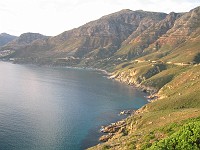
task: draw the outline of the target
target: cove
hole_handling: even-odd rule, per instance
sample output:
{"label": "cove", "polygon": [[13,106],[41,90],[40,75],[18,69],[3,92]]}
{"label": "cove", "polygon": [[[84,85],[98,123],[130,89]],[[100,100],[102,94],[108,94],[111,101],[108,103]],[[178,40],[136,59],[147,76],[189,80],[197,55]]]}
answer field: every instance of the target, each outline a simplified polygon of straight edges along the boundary
{"label": "cove", "polygon": [[106,78],[101,72],[90,70],[64,68],[42,67],[30,65],[21,65],[4,62],[0,62],[0,137],[0,148],[6,150],[14,150],[18,149],[35,150],[41,149],[56,150],[78,150],[85,149],[98,143],[98,137],[101,135],[98,131],[101,125],[106,125],[121,119],[117,114],[122,110],[129,109],[137,109],[146,104],[147,100],[144,98],[145,94],[134,88]]}

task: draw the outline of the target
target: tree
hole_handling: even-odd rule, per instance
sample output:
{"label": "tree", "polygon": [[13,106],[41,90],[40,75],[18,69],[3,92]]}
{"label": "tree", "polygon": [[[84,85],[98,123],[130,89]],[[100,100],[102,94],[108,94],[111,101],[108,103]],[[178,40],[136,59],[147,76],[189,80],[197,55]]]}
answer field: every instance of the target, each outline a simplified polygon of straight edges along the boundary
{"label": "tree", "polygon": [[193,62],[197,64],[199,64],[200,62],[200,53],[196,53],[198,54],[194,57]]}

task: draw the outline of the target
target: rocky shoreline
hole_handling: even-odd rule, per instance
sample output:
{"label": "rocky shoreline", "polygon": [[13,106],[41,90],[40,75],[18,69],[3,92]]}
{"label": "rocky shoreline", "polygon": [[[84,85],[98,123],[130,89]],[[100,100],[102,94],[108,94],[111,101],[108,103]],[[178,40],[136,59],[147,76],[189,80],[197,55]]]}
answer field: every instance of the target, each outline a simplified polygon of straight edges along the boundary
{"label": "rocky shoreline", "polygon": [[113,123],[107,126],[102,126],[100,130],[100,132],[107,133],[105,134],[99,138],[100,143],[101,142],[105,142],[112,138],[113,136],[119,132],[122,132],[126,125],[126,124],[125,120],[120,120],[122,121],[119,121],[115,123]]}
{"label": "rocky shoreline", "polygon": [[[107,142],[108,140],[113,138],[113,136],[114,136],[121,133],[122,134],[126,134],[126,124],[127,126],[126,119],[130,116],[131,116],[139,114],[144,111],[145,106],[142,107],[135,111],[136,110],[124,110],[119,113],[119,115],[129,115],[124,119],[106,126],[102,126],[99,132],[106,133],[100,137],[99,140],[101,142]],[[157,93],[158,91],[156,89],[149,87],[143,86],[139,84],[127,82],[127,78],[126,80],[124,80],[115,74],[109,73],[105,71],[108,76],[109,79],[112,79],[122,83],[124,83],[128,85],[133,86],[138,89],[148,94],[148,96],[146,96],[148,102],[151,102],[158,99],[159,97]]]}
{"label": "rocky shoreline", "polygon": [[155,95],[158,91],[158,90],[152,87],[149,87],[142,85],[133,79],[130,79],[130,77],[124,77],[118,74],[109,74],[109,79],[113,79],[122,83],[124,83],[128,85],[133,86],[137,88],[143,92],[148,93],[150,95]]}
{"label": "rocky shoreline", "polygon": [[[118,135],[119,134],[126,134],[126,124],[127,126],[126,120],[128,117],[133,115],[138,114],[142,111],[141,110],[144,106],[143,107],[137,110],[124,110],[120,112],[119,111],[119,115],[126,115],[128,116],[124,119],[111,124],[106,126],[102,126],[100,130],[100,132],[105,133],[99,139],[100,142],[106,142],[114,136]],[[41,65],[39,66],[57,67],[64,67],[77,69],[81,69],[92,70],[101,72],[105,75],[106,75],[108,79],[112,79],[119,82],[124,83],[128,85],[133,86],[138,89],[142,91],[143,92],[150,94],[147,96],[146,97],[149,103],[150,102],[158,98],[157,93],[157,92],[155,89],[143,86],[139,85],[141,84],[130,83],[125,80],[119,78],[119,76],[117,76],[112,73],[107,72],[106,70],[94,68],[86,67],[79,67],[61,66],[54,66],[48,65],[44,64],[46,65]],[[37,65],[36,63],[35,65]]]}
{"label": "rocky shoreline", "polygon": [[[99,139],[100,142],[106,142],[114,137],[116,137],[121,134],[123,135],[127,135],[128,133],[126,129],[127,129],[127,119],[132,116],[136,115],[140,115],[142,113],[146,110],[146,106],[144,106],[142,107],[137,110],[125,110],[120,112],[119,115],[122,112],[128,112],[127,116],[126,118],[106,126],[102,126],[100,130],[100,132],[104,133],[104,135],[102,135]],[[128,113],[131,112],[130,114]]]}

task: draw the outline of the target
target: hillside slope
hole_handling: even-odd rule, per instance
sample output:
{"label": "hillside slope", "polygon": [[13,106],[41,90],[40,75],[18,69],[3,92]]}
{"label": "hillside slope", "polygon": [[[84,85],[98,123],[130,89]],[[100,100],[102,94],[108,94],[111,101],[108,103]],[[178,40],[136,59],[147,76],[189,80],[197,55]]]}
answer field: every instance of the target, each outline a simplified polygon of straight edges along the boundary
{"label": "hillside slope", "polygon": [[[111,133],[103,137],[109,137],[107,142],[98,145],[90,149],[155,149],[153,148],[169,149],[167,145],[183,145],[182,149],[188,149],[185,147],[200,148],[200,135],[196,135],[189,143],[186,135],[180,137],[183,139],[175,139],[175,135],[180,135],[182,131],[187,133],[199,130],[200,104],[200,70],[200,6],[185,13],[177,13],[173,12],[169,14],[153,12],[124,10],[105,16],[95,21],[90,22],[80,27],[62,33],[54,37],[48,37],[37,34],[25,34],[13,41],[2,47],[1,50],[11,50],[13,55],[9,56],[17,63],[33,63],[45,65],[57,65],[100,68],[111,72],[111,78],[137,87],[150,94],[148,98],[151,102],[120,123],[116,123],[120,126]],[[192,126],[191,130],[187,129]],[[184,128],[180,127],[184,124]],[[182,143],[180,141],[188,141]],[[178,144],[174,141],[180,142]]]}
{"label": "hillside slope", "polygon": [[[166,139],[177,132],[183,125],[194,124],[197,120],[196,126],[200,127],[199,121],[200,119],[200,90],[199,92],[200,84],[200,75],[199,68],[200,70],[200,65],[182,66],[171,65],[169,66],[161,72],[153,76],[152,80],[155,81],[150,84],[156,85],[160,89],[158,93],[155,93],[148,98],[152,101],[142,108],[138,110],[132,115],[126,119],[124,125],[120,129],[113,133],[111,138],[106,142],[98,145],[92,149],[117,149],[121,150],[138,149],[146,149],[150,148],[153,149],[158,148],[168,149],[166,144],[164,144],[159,148],[154,145],[160,141],[164,141],[161,139]],[[184,146],[192,146],[194,150],[196,146],[187,141]],[[198,141],[200,135],[197,135],[197,145],[199,148],[200,144]],[[182,137],[181,141],[182,140],[187,140]],[[121,76],[121,79],[125,79],[125,78]],[[188,149],[183,147],[182,149]],[[187,129],[185,132],[188,133]],[[199,134],[199,129],[197,131]],[[158,84],[162,84],[161,86]]]}
{"label": "hillside slope", "polygon": [[50,37],[44,40],[44,39],[37,40],[23,48],[21,47],[21,43],[15,44],[11,44],[7,45],[7,48],[14,49],[17,51],[22,51],[15,56],[18,60],[30,57],[34,58],[38,60],[38,58],[43,60],[48,59],[51,59],[53,63],[61,58],[72,57],[79,59],[82,65],[92,65],[86,63],[87,60],[91,60],[90,62],[95,63],[93,60],[101,60],[112,57],[117,50],[120,49],[122,43],[134,32],[141,32],[154,24],[158,23],[165,18],[167,14],[163,13],[151,12],[139,11],[124,10],[105,16],[95,21],[90,22],[78,28],[73,29],[69,31],[66,31],[54,37]]}
{"label": "hillside slope", "polygon": [[179,63],[193,63],[193,59],[199,54],[199,35],[200,31],[199,26],[200,7],[198,7],[186,13],[175,13],[173,12],[169,14],[155,12],[123,10],[103,17],[95,21],[92,21],[80,27],[62,33],[53,37],[48,37],[38,34],[24,33],[18,39],[4,46],[1,50],[6,49],[15,50],[16,52],[15,58],[20,62],[20,59],[35,63],[43,63],[55,65],[71,65],[85,67],[91,67],[109,70],[114,70],[116,65],[139,58],[139,60],[146,61],[150,60],[153,61],[158,60],[166,62]]}
{"label": "hillside slope", "polygon": [[[109,134],[108,141],[89,149],[122,149],[120,150],[139,149],[200,149],[200,143],[199,141],[200,137],[199,131],[200,123],[200,83],[200,44],[199,46],[200,40],[199,35],[200,25],[198,22],[200,18],[200,7],[198,7],[185,14],[181,14],[174,22],[170,29],[142,51],[140,55],[135,60],[134,58],[115,67],[111,77],[112,78],[131,85],[134,85],[146,92],[146,91],[150,93],[149,98],[150,103],[138,110],[124,121],[123,126],[119,126],[119,129]],[[136,42],[130,42],[129,44],[134,47],[134,44],[139,44]],[[108,137],[106,134],[102,138]]]}
{"label": "hillside slope", "polygon": [[17,38],[16,36],[10,35],[6,33],[1,33],[0,36],[0,46],[3,46]]}
{"label": "hillside slope", "polygon": [[38,52],[35,50],[32,51],[28,49],[28,47],[33,46],[35,42],[40,41],[40,42],[43,41],[47,40],[50,37],[42,35],[38,33],[33,33],[27,32],[29,33],[25,33],[21,34],[21,35],[10,42],[6,44],[0,48],[1,51],[7,50],[14,51],[14,56],[13,54],[9,57],[13,58],[12,57],[24,59],[32,57]]}

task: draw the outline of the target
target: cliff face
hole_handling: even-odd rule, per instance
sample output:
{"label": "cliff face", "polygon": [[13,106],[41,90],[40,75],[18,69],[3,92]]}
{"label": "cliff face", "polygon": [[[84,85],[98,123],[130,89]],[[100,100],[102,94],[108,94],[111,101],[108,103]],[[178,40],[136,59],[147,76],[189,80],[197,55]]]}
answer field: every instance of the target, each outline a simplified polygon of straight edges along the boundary
{"label": "cliff face", "polygon": [[200,22],[200,7],[198,7],[185,14],[184,15],[175,21],[173,28],[170,29],[166,34],[159,38],[157,42],[160,43],[161,50],[163,50],[167,52],[167,56],[166,56],[162,58],[164,61],[168,61],[176,63],[178,62],[183,63],[191,63],[196,55],[200,52],[199,49],[199,44],[200,36],[199,38],[200,28],[199,24]]}
{"label": "cliff face", "polygon": [[199,52],[199,43],[200,37],[199,39],[200,28],[199,23],[200,15],[199,11],[200,7],[197,7],[189,12],[185,13],[178,14],[173,12],[166,16],[166,18],[162,20],[158,23],[149,27],[149,28],[144,31],[137,36],[131,39],[131,35],[128,41],[123,42],[122,46],[116,54],[117,57],[121,57],[126,56],[127,60],[132,60],[137,59],[145,61],[156,61],[158,60],[164,62],[181,63],[186,64],[193,63],[193,60]]}
{"label": "cliff face", "polygon": [[[50,42],[54,43],[58,43],[59,48],[55,47],[54,49],[59,51],[64,51],[69,55],[73,55],[77,57],[83,57],[88,55],[93,56],[100,56],[103,50],[105,52],[102,57],[106,57],[111,56],[120,48],[122,42],[127,39],[128,36],[133,32],[138,29],[142,22],[146,21],[151,23],[160,21],[165,17],[165,14],[159,13],[154,13],[140,12],[128,10],[122,10],[122,11],[103,17],[98,20],[90,22],[76,29],[70,30],[72,31],[67,31],[51,39]],[[147,23],[147,27],[150,24],[150,23]],[[65,45],[70,45],[69,47]]]}
{"label": "cliff face", "polygon": [[[156,23],[151,24],[151,25],[143,30],[140,29],[132,33],[126,41],[125,41],[120,49],[117,53],[120,57],[120,55],[125,55],[128,59],[132,59],[146,54],[145,49],[146,49],[152,46],[151,45],[152,44],[168,31],[170,29],[174,26],[174,24],[175,20],[179,18],[181,15],[182,14],[177,14],[172,12],[168,15],[162,20]],[[158,44],[157,42],[153,47],[154,48],[157,50],[159,49]]]}
{"label": "cliff face", "polygon": [[169,30],[165,36],[161,38],[160,42],[162,43],[160,44],[178,44],[179,42],[183,42],[185,41],[193,35],[191,34],[195,34],[199,28],[199,26],[200,20],[199,22],[200,14],[200,7],[198,7],[183,15],[183,16],[175,21],[173,28]]}
{"label": "cliff face", "polygon": [[173,13],[173,12],[166,16],[167,17],[156,24],[151,26],[136,37],[135,36],[132,40],[130,35],[128,43],[124,42],[121,48],[117,53],[119,57],[127,54],[128,61],[116,67],[113,77],[122,82],[129,84],[135,85],[143,89],[151,92],[158,91],[165,85],[173,80],[173,79],[179,72],[178,68],[181,69],[188,66],[188,67],[195,63],[199,63],[200,45],[200,39],[199,35],[200,31],[200,7],[197,7],[189,12],[182,14]]}

